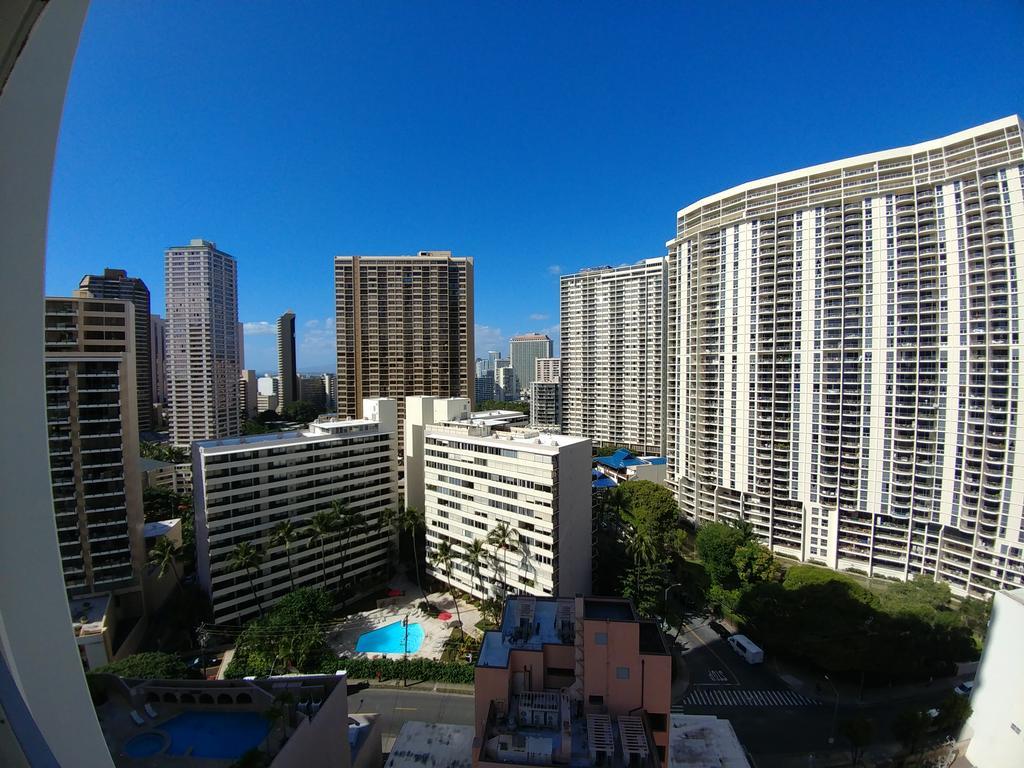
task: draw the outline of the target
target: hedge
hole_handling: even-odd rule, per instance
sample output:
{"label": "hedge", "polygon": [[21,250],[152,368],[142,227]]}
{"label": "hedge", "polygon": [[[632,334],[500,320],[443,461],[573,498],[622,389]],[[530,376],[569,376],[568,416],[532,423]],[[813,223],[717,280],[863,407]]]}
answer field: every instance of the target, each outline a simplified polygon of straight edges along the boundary
{"label": "hedge", "polygon": [[376,679],[379,672],[381,680],[398,680],[406,677],[412,680],[430,681],[457,684],[473,684],[475,680],[475,666],[466,663],[456,662],[443,662],[431,659],[415,658],[406,660],[387,658],[365,658],[335,657],[322,659],[319,672],[329,674],[341,669],[346,670],[350,679]]}

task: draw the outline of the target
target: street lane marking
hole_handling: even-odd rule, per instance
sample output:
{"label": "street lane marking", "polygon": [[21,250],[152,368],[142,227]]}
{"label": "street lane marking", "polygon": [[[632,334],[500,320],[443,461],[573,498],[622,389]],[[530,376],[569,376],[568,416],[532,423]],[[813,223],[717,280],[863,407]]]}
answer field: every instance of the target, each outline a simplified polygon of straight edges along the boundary
{"label": "street lane marking", "polygon": [[681,706],[714,707],[790,707],[819,705],[818,701],[791,691],[779,690],[744,690],[710,689],[693,690],[685,697]]}
{"label": "street lane marking", "polygon": [[393,709],[397,711],[417,711],[418,708],[414,707],[401,707],[397,706],[393,708]]}
{"label": "street lane marking", "polygon": [[691,634],[721,663],[733,678],[735,684],[739,685],[739,678],[732,670],[728,663],[703,640],[689,625],[686,625],[686,632]]}

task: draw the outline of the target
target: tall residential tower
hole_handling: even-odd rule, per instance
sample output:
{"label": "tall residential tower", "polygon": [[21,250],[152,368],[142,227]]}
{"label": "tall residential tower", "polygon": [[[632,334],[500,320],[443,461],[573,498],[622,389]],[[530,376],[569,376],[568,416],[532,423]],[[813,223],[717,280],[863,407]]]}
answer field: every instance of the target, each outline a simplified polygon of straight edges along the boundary
{"label": "tall residential tower", "polygon": [[152,413],[155,400],[152,370],[150,360],[150,291],[142,279],[128,276],[126,270],[105,268],[103,275],[86,275],[81,279],[78,290],[74,291],[75,296],[102,299],[118,299],[131,302],[134,308],[134,375],[137,392],[137,423],[140,433],[149,431],[153,428]]}
{"label": "tall residential tower", "polygon": [[289,310],[277,319],[277,340],[279,387],[279,402],[282,407],[299,399],[299,387],[296,366],[295,339],[295,314]]}
{"label": "tall residential tower", "polygon": [[237,295],[237,270],[234,258],[216,248],[216,243],[194,238],[189,245],[168,248],[165,253],[165,270],[167,317],[167,372],[171,441],[178,445],[187,445],[195,440],[217,439],[240,434],[239,378],[241,369]]}
{"label": "tall residential tower", "polygon": [[597,443],[623,444],[641,453],[663,455],[665,436],[665,300],[667,284],[666,258],[647,259],[631,266],[594,268],[561,277],[560,297],[562,422],[565,433],[589,437]]}
{"label": "tall residential tower", "polygon": [[788,556],[887,577],[905,578],[924,573],[949,582],[957,593],[980,594],[1024,584],[1024,457],[1020,383],[1022,346],[1019,314],[1024,295],[1017,244],[1024,242],[1024,158],[1019,117],[1009,117],[932,141],[824,164],[751,182],[697,201],[677,213],[676,237],[669,242],[669,472],[685,514],[696,521],[744,517],[773,549]]}
{"label": "tall residential tower", "polygon": [[362,400],[371,397],[396,397],[399,407],[399,436],[403,434],[405,395],[474,398],[473,258],[452,256],[451,251],[424,251],[412,256],[337,256],[335,264],[337,371],[337,411],[342,416],[361,417]]}

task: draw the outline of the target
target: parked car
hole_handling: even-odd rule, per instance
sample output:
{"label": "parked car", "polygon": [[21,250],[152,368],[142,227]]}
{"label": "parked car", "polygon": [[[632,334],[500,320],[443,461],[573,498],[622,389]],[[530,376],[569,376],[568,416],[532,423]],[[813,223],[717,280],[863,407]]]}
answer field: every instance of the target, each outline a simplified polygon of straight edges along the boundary
{"label": "parked car", "polygon": [[969,697],[973,690],[975,684],[973,680],[962,682],[953,689],[954,693],[961,696]]}
{"label": "parked car", "polygon": [[728,639],[732,633],[723,625],[716,621],[712,621],[707,625],[723,639]]}

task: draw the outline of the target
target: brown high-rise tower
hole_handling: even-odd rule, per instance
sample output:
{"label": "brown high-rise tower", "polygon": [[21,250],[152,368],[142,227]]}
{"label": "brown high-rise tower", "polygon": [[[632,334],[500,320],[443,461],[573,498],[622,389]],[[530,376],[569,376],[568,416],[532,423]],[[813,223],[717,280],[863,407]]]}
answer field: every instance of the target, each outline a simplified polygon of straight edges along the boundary
{"label": "brown high-rise tower", "polygon": [[337,374],[337,411],[344,416],[360,417],[363,397],[395,397],[399,402],[399,436],[403,434],[405,395],[474,398],[473,259],[468,257],[453,257],[450,251],[423,251],[411,256],[339,256],[335,258]]}

